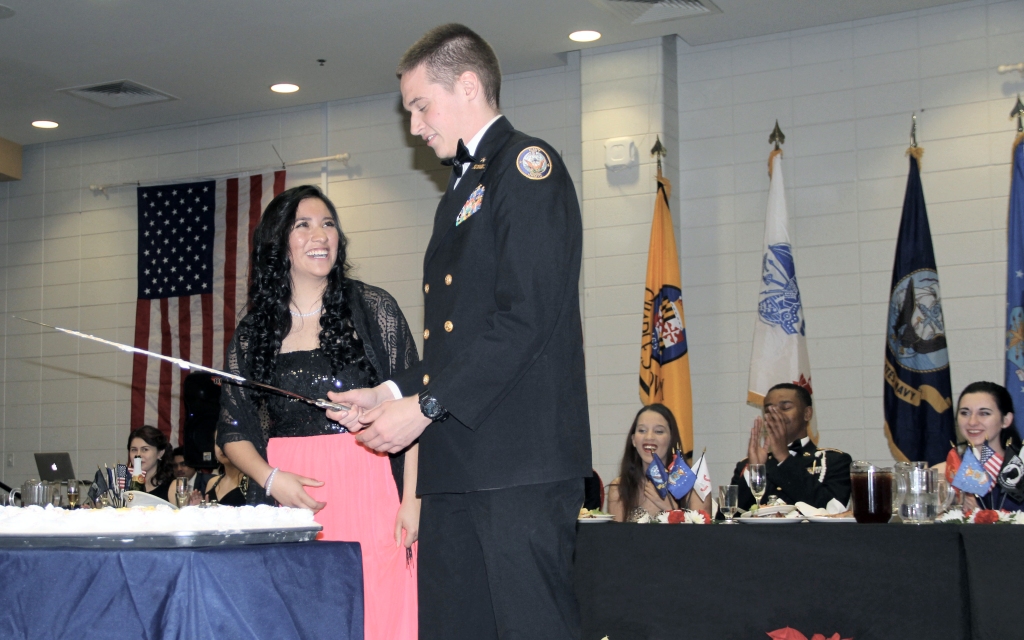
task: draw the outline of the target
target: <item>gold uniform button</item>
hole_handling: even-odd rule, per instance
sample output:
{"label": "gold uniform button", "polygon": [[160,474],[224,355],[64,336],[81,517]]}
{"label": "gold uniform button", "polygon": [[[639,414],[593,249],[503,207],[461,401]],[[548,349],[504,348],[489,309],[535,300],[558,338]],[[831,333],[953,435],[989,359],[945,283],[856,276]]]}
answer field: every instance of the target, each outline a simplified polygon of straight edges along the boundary
{"label": "gold uniform button", "polygon": [[425,283],[424,286],[424,293],[427,294],[429,293],[430,288],[429,283]]}
{"label": "gold uniform button", "polygon": [[425,329],[423,332],[423,339],[428,339],[430,335],[430,333],[429,329]]}
{"label": "gold uniform button", "polygon": [[429,384],[430,379],[429,375],[424,375],[422,380],[423,382],[424,387],[425,386]]}
{"label": "gold uniform button", "polygon": [[444,279],[446,285],[451,285],[452,281],[452,278],[451,274],[447,274]]}
{"label": "gold uniform button", "polygon": [[445,331],[450,333],[453,329],[453,323],[450,321],[446,321],[444,325]]}

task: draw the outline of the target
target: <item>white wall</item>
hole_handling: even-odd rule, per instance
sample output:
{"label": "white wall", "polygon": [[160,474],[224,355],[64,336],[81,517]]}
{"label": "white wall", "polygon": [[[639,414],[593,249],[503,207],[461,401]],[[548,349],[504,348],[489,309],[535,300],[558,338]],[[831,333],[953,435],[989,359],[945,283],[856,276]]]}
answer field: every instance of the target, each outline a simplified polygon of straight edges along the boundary
{"label": "white wall", "polygon": [[[323,176],[318,164],[289,168],[287,186],[325,183],[339,210],[356,276],[394,293],[418,336],[422,329],[421,264],[437,201],[448,175],[429,149],[407,134],[407,121],[396,93],[313,106],[240,116],[121,135],[25,147],[23,180],[0,184],[0,254],[4,339],[0,347],[2,366],[0,478],[12,485],[36,474],[33,451],[70,451],[77,474],[89,478],[98,463],[122,460],[129,431],[131,358],[94,344],[41,332],[7,316],[13,313],[131,343],[134,338],[137,232],[135,187],[112,188],[106,195],[91,192],[88,185],[127,182],[160,183],[279,163],[272,144],[287,161],[344,152],[352,154],[348,167],[333,163]],[[502,109],[517,128],[543,137],[560,150],[578,185],[580,172],[579,55],[570,54],[564,67],[507,76],[503,81]]]}

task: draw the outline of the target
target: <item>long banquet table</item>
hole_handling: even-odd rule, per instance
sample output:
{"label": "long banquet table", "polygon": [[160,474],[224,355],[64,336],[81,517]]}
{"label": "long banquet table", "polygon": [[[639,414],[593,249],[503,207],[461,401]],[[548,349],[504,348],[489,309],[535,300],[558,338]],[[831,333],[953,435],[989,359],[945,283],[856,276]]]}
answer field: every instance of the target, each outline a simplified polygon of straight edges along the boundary
{"label": "long banquet table", "polygon": [[1018,613],[1020,589],[1015,578],[1024,574],[1024,525],[928,525],[790,524],[714,526],[670,525],[624,525],[611,523],[579,525],[575,565],[576,589],[581,608],[585,640],[626,640],[766,638],[766,632],[790,625],[810,638],[815,633],[859,640],[906,638],[935,640],[1024,637]]}
{"label": "long banquet table", "polygon": [[66,638],[107,640],[111,638],[253,639],[306,639],[322,638],[361,640],[363,636],[362,565],[359,544],[339,542],[302,542],[296,543],[177,549],[0,549],[0,637],[6,640]]}

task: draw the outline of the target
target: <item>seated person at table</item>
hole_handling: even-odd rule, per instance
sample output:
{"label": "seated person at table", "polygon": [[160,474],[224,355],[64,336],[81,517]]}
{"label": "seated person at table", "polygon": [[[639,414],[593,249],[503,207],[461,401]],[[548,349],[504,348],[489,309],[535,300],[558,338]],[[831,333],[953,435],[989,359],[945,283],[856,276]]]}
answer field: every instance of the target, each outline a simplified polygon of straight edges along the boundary
{"label": "seated person at table", "polygon": [[[1021,476],[1020,456],[1021,441],[1014,425],[1013,400],[1006,388],[996,383],[983,381],[971,383],[963,390],[958,401],[957,423],[960,434],[975,450],[993,484],[988,494],[984,496],[964,494],[964,508],[969,509],[1001,509],[1011,511],[1024,511],[1024,482],[1020,482]],[[962,458],[964,445],[946,459],[957,465]],[[1018,490],[1008,490],[997,481],[1001,475],[1005,484],[1017,484]],[[956,473],[951,469],[947,477]]]}
{"label": "seated person at table", "polygon": [[681,448],[681,442],[676,421],[671,411],[662,404],[652,404],[642,408],[635,417],[629,432],[620,467],[620,475],[608,485],[609,511],[617,522],[637,522],[645,516],[655,517],[662,512],[684,508],[693,509],[703,509],[710,513],[710,495],[703,502],[693,489],[679,503],[669,494],[664,498],[660,497],[652,482],[645,475],[655,452],[667,467],[671,465],[673,453]]}
{"label": "seated person at table", "polygon": [[[205,494],[205,499],[211,502],[215,500],[221,505],[232,506],[245,506],[249,480],[247,476],[239,470],[224,453],[220,446],[215,443],[215,455],[221,466],[221,473],[209,482]],[[216,443],[216,434],[213,439]]]}
{"label": "seated person at table", "polygon": [[[767,479],[766,495],[775,495],[791,506],[799,501],[824,509],[832,498],[845,506],[849,502],[851,490],[850,473],[851,455],[835,449],[819,448],[808,438],[808,426],[813,413],[811,394],[805,389],[795,384],[783,383],[773,386],[765,396],[762,417],[755,418],[748,445],[748,457],[737,464],[730,484],[738,486],[740,509],[749,510],[756,501],[746,480],[745,470],[748,464],[765,464]],[[763,447],[759,442],[763,428],[766,433]]]}
{"label": "seated person at table", "polygon": [[172,449],[166,437],[157,428],[145,425],[131,432],[128,441],[128,473],[131,475],[135,457],[141,457],[142,470],[145,474],[145,492],[174,503],[173,487],[174,476],[170,462]]}
{"label": "seated person at table", "polygon": [[210,473],[200,472],[186,462],[183,447],[176,447],[172,453],[173,460],[172,467],[176,478],[185,478],[188,483],[189,492],[194,490],[204,494],[207,482],[213,477]]}

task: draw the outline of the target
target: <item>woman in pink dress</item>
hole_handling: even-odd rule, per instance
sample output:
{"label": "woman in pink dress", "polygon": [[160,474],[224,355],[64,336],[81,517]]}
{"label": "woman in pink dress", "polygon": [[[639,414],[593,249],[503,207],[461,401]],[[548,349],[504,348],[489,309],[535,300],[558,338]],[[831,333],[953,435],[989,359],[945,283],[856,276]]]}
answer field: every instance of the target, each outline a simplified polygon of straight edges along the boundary
{"label": "woman in pink dress", "polygon": [[[393,297],[385,291],[347,277],[346,244],[334,206],[315,186],[300,186],[281,193],[269,204],[253,234],[247,313],[238,326],[228,351],[226,369],[245,377],[314,398],[327,398],[327,392],[373,386],[418,361],[417,351],[405,319]],[[249,478],[247,502],[311,508],[323,529],[322,539],[360,542],[363,557],[365,639],[370,640],[414,640],[417,636],[417,599],[414,543],[418,535],[419,501],[415,496],[417,444],[398,456],[381,455],[360,445],[344,427],[328,419],[322,409],[278,395],[224,381],[217,441],[227,455]]]}

